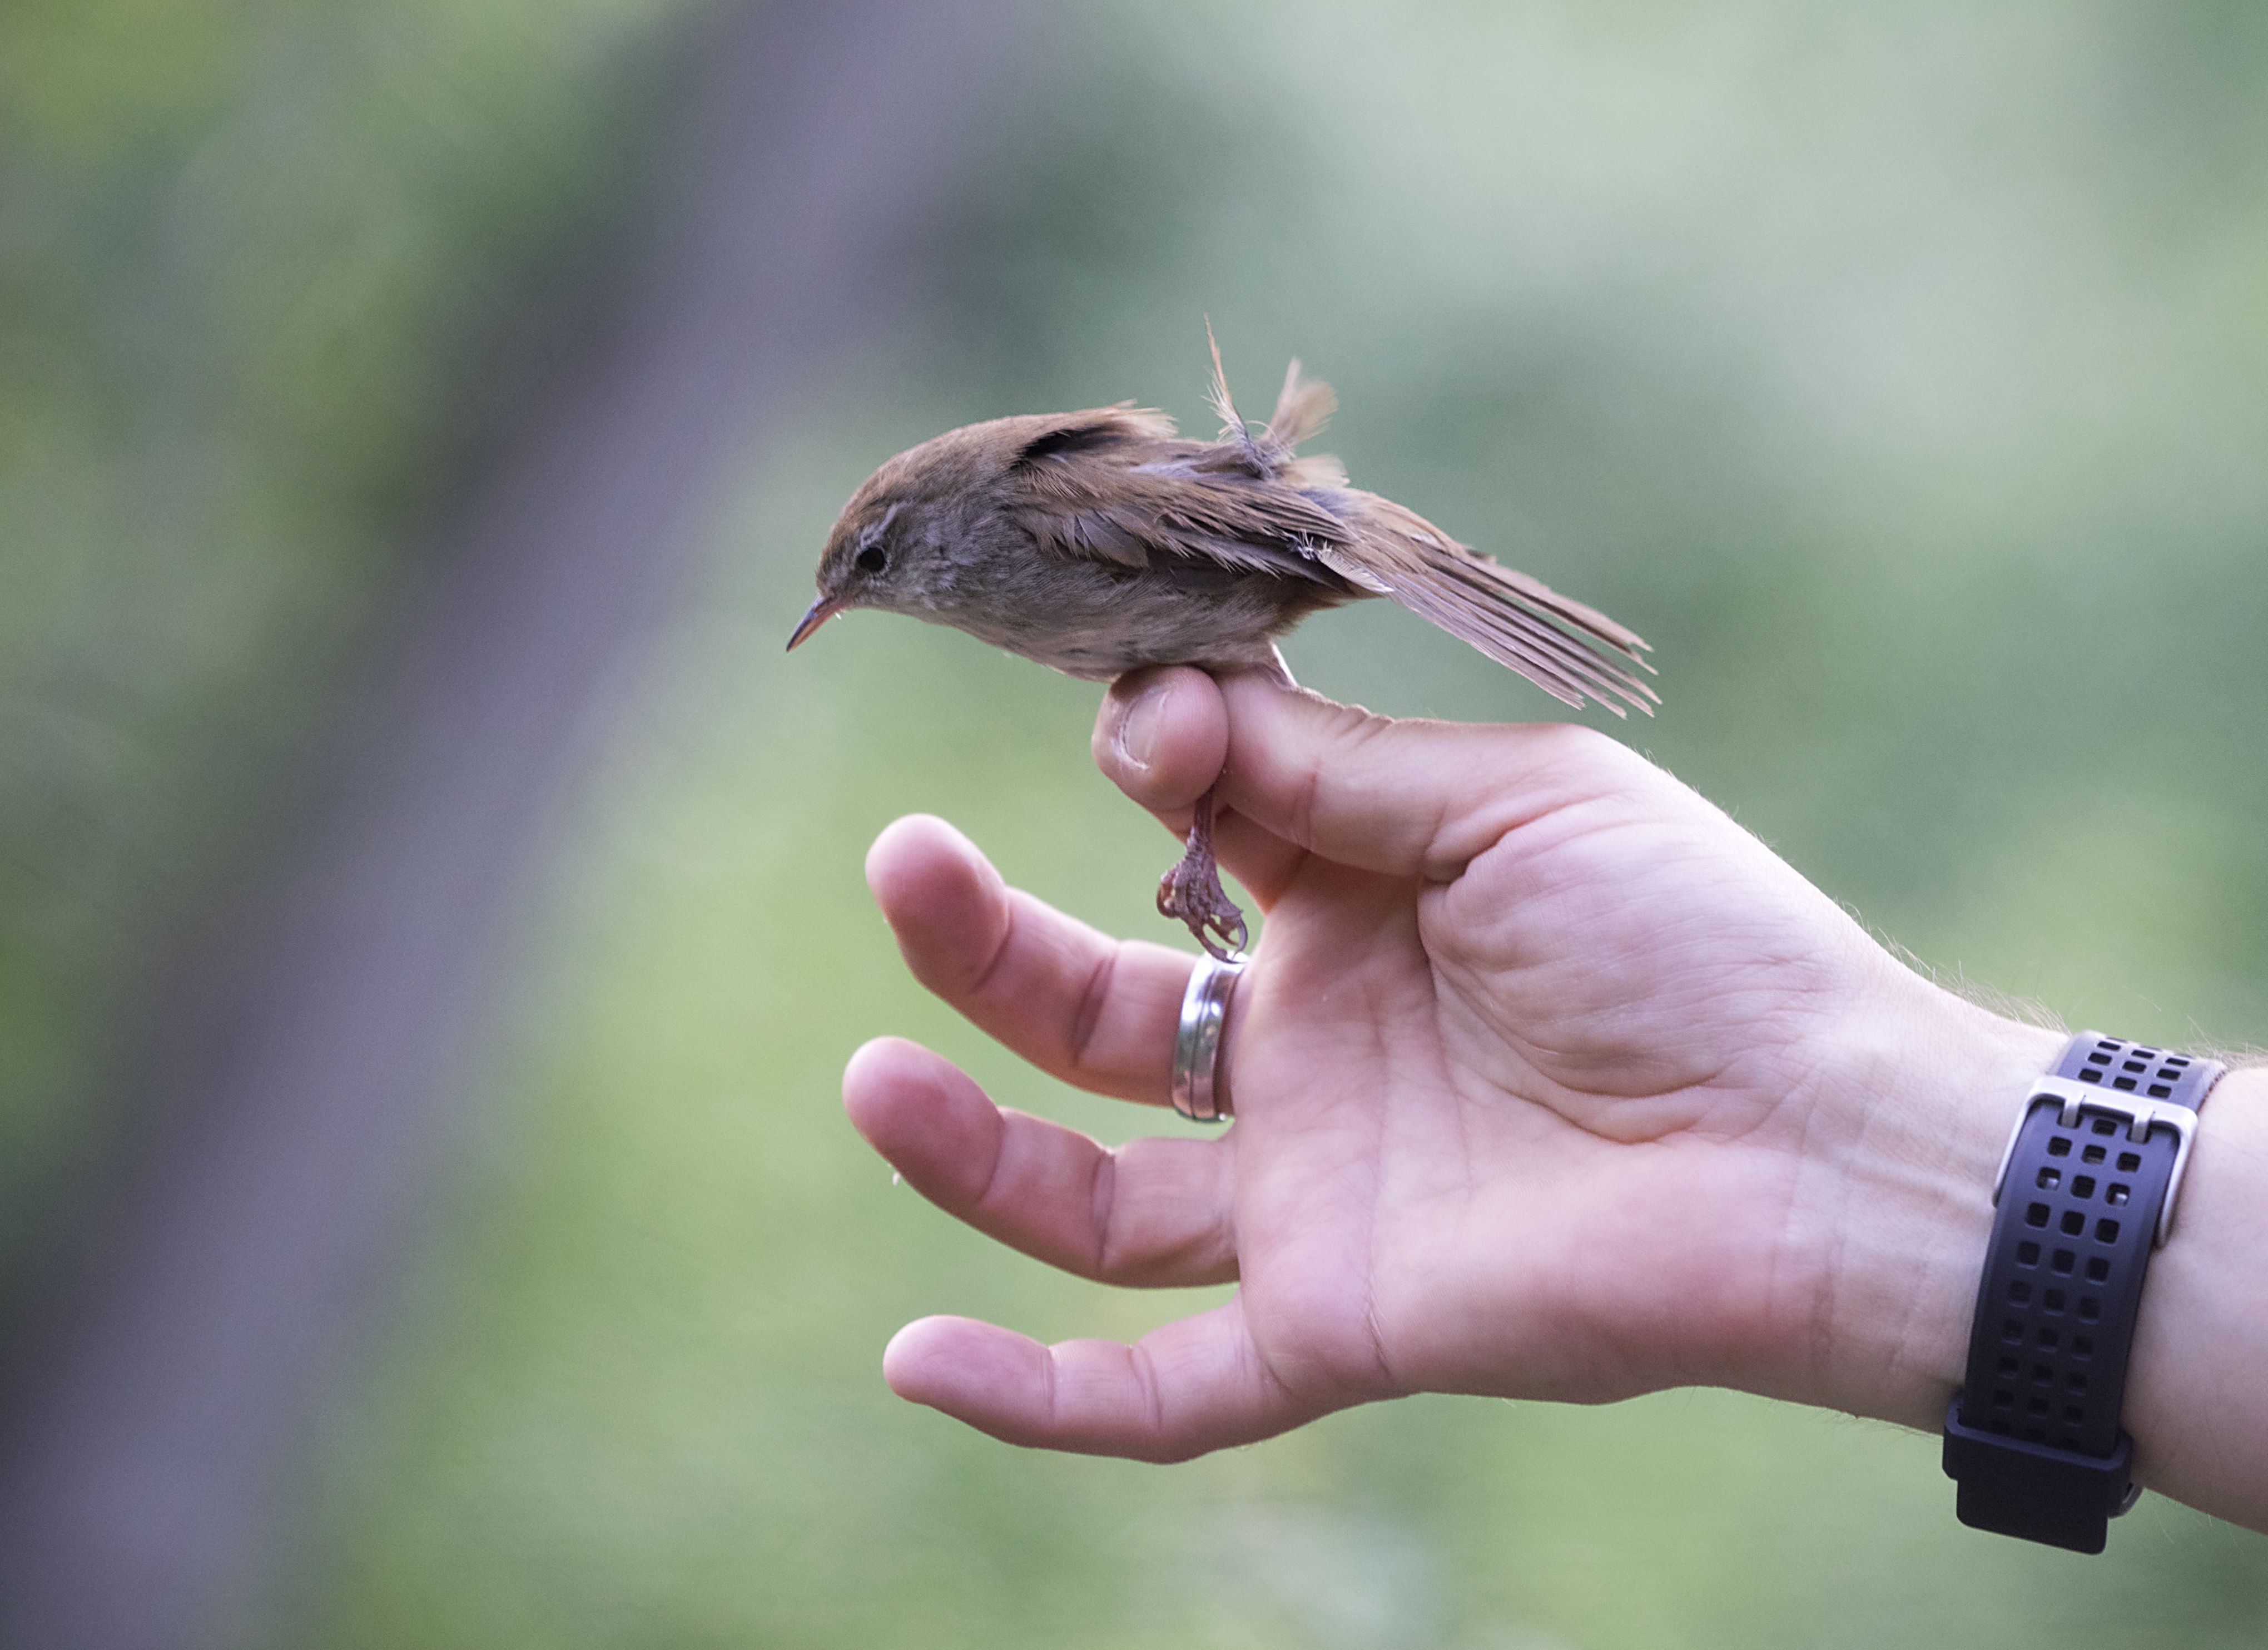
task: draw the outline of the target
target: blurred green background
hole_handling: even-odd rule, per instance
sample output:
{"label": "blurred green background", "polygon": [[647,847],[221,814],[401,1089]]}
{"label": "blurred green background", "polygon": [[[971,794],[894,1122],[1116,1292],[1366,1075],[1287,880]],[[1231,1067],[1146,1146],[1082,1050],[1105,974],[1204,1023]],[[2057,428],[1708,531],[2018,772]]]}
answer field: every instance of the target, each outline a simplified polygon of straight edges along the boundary
{"label": "blurred green background", "polygon": [[[1596,1411],[1431,1399],[1335,1418],[1285,1440],[1171,1470],[1018,1453],[891,1399],[878,1374],[887,1334],[925,1311],[978,1313],[1039,1336],[1135,1333],[1193,1303],[1078,1285],[963,1233],[892,1181],[840,1117],[835,1076],[858,1040],[902,1031],[958,1057],[1001,1098],[1116,1138],[1165,1125],[1032,1078],[909,983],[859,879],[864,845],[901,812],[946,814],[1020,883],[1109,929],[1156,935],[1149,893],[1171,849],[1086,763],[1094,690],[903,620],[858,616],[781,655],[834,510],[881,456],[967,419],[1135,397],[1203,429],[1204,316],[1255,405],[1294,352],[1342,394],[1330,440],[1357,479],[1638,628],[1656,646],[1664,712],[1618,733],[1714,798],[1923,966],[2120,1033],[2183,1044],[2268,1040],[2268,12],[2234,6],[1239,4],[1035,10],[1029,49],[894,252],[904,302],[814,372],[791,426],[742,453],[694,597],[607,700],[539,922],[396,1312],[335,1413],[286,1559],[278,1646],[1669,1646],[2259,1641],[2268,1634],[2268,1543],[2149,1498],[2092,1563],[1961,1531],[1930,1440],[1719,1393],[1676,1393]],[[420,566],[421,535],[475,455],[510,432],[590,261],[608,256],[690,8],[669,0],[342,0],[207,7],[110,0],[0,13],[0,1257],[17,1269],[113,1123],[103,1100],[165,947],[288,829],[290,784]],[[1394,713],[1504,719],[1558,713],[1541,695],[1401,612],[1375,604],[1318,619],[1286,649],[1307,685]]]}

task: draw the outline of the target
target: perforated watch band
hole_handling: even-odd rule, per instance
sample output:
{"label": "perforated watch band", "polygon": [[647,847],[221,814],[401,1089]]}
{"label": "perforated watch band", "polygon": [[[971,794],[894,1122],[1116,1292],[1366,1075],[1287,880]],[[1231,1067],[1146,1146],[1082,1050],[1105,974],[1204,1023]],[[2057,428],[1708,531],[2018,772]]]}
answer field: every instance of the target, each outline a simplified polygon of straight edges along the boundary
{"label": "perforated watch band", "polygon": [[2127,1362],[2150,1254],[2168,1235],[2199,1104],[2225,1069],[2220,1064],[2086,1032],[2071,1041],[2051,1075],[2035,1080],[2012,1136],[1995,1188],[1996,1214],[1976,1306],[1965,1382],[1947,1413],[1943,1469],[1959,1482],[1957,1514],[1963,1524],[2086,1553],[2103,1551],[2109,1520],[2132,1506],[2131,1441],[2119,1426]]}

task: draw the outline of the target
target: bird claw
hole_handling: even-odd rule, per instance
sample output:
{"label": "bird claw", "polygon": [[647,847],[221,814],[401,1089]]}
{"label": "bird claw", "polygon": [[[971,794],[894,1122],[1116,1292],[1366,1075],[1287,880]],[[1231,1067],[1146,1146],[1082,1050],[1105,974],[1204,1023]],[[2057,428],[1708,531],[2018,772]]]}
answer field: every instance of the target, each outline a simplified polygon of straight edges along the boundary
{"label": "bird claw", "polygon": [[1201,946],[1218,961],[1240,961],[1248,944],[1248,930],[1241,909],[1226,897],[1213,867],[1209,863],[1200,869],[1186,858],[1164,874],[1158,889],[1157,906],[1160,915],[1183,922]]}
{"label": "bird claw", "polygon": [[1184,857],[1160,879],[1156,902],[1160,915],[1183,922],[1207,953],[1220,961],[1240,961],[1249,941],[1244,915],[1222,889],[1212,847],[1213,794],[1210,788],[1197,802]]}

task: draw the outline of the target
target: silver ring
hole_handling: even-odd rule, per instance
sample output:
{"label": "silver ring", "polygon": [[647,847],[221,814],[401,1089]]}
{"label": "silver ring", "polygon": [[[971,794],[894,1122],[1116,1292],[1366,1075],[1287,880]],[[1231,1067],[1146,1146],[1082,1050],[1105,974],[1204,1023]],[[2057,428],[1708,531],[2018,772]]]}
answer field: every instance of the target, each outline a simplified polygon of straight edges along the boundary
{"label": "silver ring", "polygon": [[1245,965],[1241,961],[1224,961],[1208,955],[1198,958],[1190,976],[1182,1001],[1174,1051],[1171,1094],[1174,1109],[1194,1122],[1216,1123],[1227,1121],[1231,1108],[1226,1082],[1219,1071],[1225,1024],[1231,993]]}

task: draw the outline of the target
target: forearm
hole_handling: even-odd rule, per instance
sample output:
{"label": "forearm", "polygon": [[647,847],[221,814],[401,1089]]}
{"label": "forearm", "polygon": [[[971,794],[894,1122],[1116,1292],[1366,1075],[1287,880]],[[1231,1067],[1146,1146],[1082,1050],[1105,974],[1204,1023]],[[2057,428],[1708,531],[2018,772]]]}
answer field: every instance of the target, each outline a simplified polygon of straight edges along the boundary
{"label": "forearm", "polygon": [[[1824,1305],[1808,1365],[1818,1402],[1935,1432],[1963,1376],[1978,1277],[1992,1224],[1992,1180],[2029,1079],[2051,1068],[2065,1035],[2011,1022],[1915,979],[1901,1001],[1845,1035],[1831,1079],[1844,1092],[1827,1105],[1865,1119],[1825,1182],[1834,1232]],[[2205,1105],[2172,1239],[2152,1260],[2129,1370],[2124,1422],[2135,1440],[2135,1477],[2152,1489],[2231,1521],[2266,1529],[2268,1523],[2268,1069],[2231,1072]]]}
{"label": "forearm", "polygon": [[2228,1072],[2205,1104],[2171,1237],[2154,1256],[2143,1295],[2125,1405],[2126,1426],[2136,1440],[2135,1475],[2146,1486],[2232,1521],[2268,1531],[2268,1070],[2255,1067]]}

